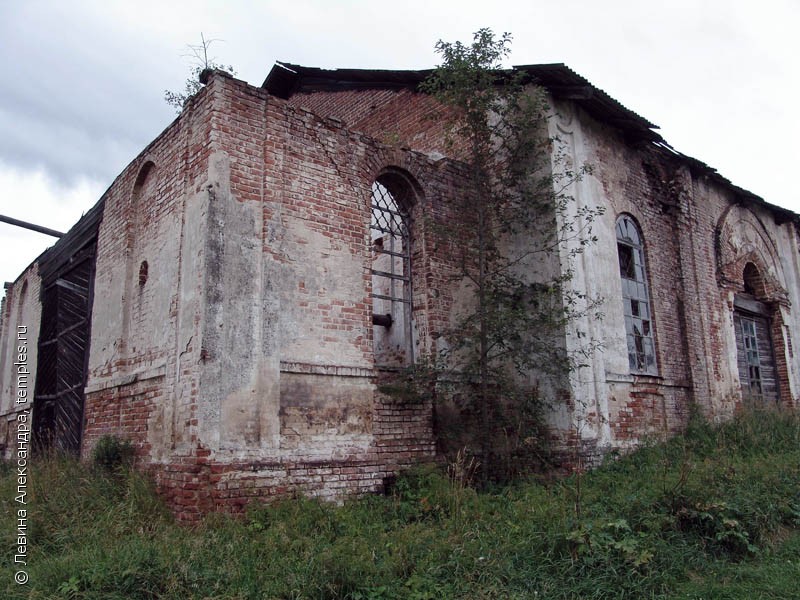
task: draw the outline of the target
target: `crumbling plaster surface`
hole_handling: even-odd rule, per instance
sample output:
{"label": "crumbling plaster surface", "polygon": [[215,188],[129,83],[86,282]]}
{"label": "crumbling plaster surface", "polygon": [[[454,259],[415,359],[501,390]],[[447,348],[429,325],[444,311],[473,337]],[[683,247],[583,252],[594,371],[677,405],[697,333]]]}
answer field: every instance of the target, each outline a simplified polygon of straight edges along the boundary
{"label": "crumbling plaster surface", "polygon": [[245,448],[277,448],[279,444],[280,329],[274,319],[281,314],[281,304],[265,302],[265,294],[278,287],[273,273],[267,273],[261,239],[263,211],[257,202],[241,202],[232,194],[230,182],[230,158],[223,150],[215,150],[210,159],[208,190],[208,217],[204,290],[205,305],[202,340],[202,366],[200,384],[199,437],[202,443],[213,449],[233,451]]}
{"label": "crumbling plaster surface", "polygon": [[[0,448],[0,457],[4,451],[7,457],[16,448],[17,413],[24,410],[32,410],[38,354],[38,336],[41,318],[40,283],[38,272],[38,265],[34,261],[6,291],[2,304],[0,318]],[[20,353],[20,347],[24,347],[24,352]]]}
{"label": "crumbling plaster surface", "polygon": [[699,407],[716,420],[728,418],[741,406],[741,384],[737,367],[737,352],[733,322],[733,302],[735,293],[744,292],[743,271],[748,262],[754,262],[767,284],[768,292],[765,301],[782,314],[784,339],[773,339],[776,358],[782,353],[788,367],[788,388],[780,391],[784,403],[790,405],[797,400],[797,373],[800,363],[788,352],[791,346],[786,339],[798,327],[798,269],[796,259],[798,248],[793,223],[780,223],[766,208],[753,204],[741,204],[726,190],[722,190],[703,179],[694,179],[694,204],[704,209],[696,229],[701,240],[698,256],[704,261],[700,266],[705,284],[697,310],[705,309],[706,332],[705,343],[709,357],[708,364],[709,398]]}
{"label": "crumbling plaster surface", "polygon": [[[557,402],[555,425],[561,432],[601,451],[611,444],[608,397],[604,382],[607,356],[605,352],[593,351],[588,361],[581,357],[591,345],[605,342],[600,322],[596,317],[597,311],[588,309],[588,303],[607,298],[609,294],[601,286],[610,279],[608,266],[601,261],[591,247],[570,258],[570,253],[580,249],[582,241],[591,235],[588,231],[583,231],[567,240],[560,248],[562,270],[572,270],[573,276],[569,284],[576,291],[584,296],[576,307],[583,316],[568,323],[564,332],[567,351],[576,358],[579,365],[569,376],[570,390],[565,402]],[[571,103],[552,101],[552,111],[548,124],[550,136],[554,141],[552,170],[556,175],[555,186],[559,186],[558,177],[569,177],[568,172],[577,173],[586,166],[592,166],[590,148],[581,125],[579,113]],[[587,175],[580,178],[564,192],[573,199],[567,205],[565,213],[559,216],[558,228],[581,225],[580,212],[585,209],[593,210],[604,205],[598,193],[596,180]],[[605,239],[604,220],[593,224],[593,231],[601,240]]]}
{"label": "crumbling plaster surface", "polygon": [[[606,213],[593,224],[599,242],[574,261],[576,290],[603,301],[600,320],[591,315],[570,324],[563,338],[571,352],[578,350],[587,339],[602,344],[583,367],[572,373],[568,394],[564,395],[562,385],[535,374],[531,381],[555,403],[550,422],[565,436],[579,437],[586,448],[633,447],[647,437],[672,434],[684,425],[693,402],[710,417],[725,417],[735,411],[741,397],[732,322],[732,292],[720,289],[715,254],[715,230],[724,211],[737,201],[731,191],[695,172],[686,163],[646,145],[632,146],[615,129],[597,122],[568,101],[554,101],[549,133],[558,138],[566,163],[554,163],[555,168],[569,169],[588,164],[595,170],[569,190],[575,201],[569,208],[574,212],[585,206],[605,207]],[[616,245],[615,221],[623,212],[632,215],[643,231],[654,325],[658,370],[657,376],[632,375],[628,362]],[[414,102],[415,94],[353,91],[298,95],[293,101],[355,123],[381,123],[398,111],[392,108],[393,99],[405,94]],[[767,209],[753,205],[743,210],[762,212],[778,245],[792,250],[776,261],[793,262],[791,272],[797,274],[797,254],[792,224],[778,225]],[[401,138],[413,147],[416,131],[428,131],[407,118]],[[797,316],[783,306],[784,338],[789,338]],[[461,295],[454,291],[452,309],[458,309]],[[562,264],[566,265],[566,255],[575,243],[562,253]],[[794,380],[797,369],[793,367],[789,378]]]}

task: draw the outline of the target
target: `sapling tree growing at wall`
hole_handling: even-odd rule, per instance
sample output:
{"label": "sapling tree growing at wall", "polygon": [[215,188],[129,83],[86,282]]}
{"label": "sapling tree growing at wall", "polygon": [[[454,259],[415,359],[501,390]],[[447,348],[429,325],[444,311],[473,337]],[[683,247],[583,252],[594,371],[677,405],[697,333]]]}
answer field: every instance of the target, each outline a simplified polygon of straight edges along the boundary
{"label": "sapling tree growing at wall", "polygon": [[211,44],[218,40],[212,39],[206,40],[201,31],[201,45],[186,45],[190,51],[188,55],[192,60],[193,65],[189,75],[184,84],[183,92],[164,91],[164,100],[180,114],[189,99],[202,89],[201,74],[207,70],[221,70],[235,76],[237,73],[231,65],[224,65],[216,62],[216,58],[208,56]]}
{"label": "sapling tree growing at wall", "polygon": [[[548,119],[551,109],[543,92],[521,72],[503,68],[502,62],[510,52],[511,34],[496,37],[490,29],[480,29],[470,45],[439,41],[435,47],[443,61],[421,88],[452,110],[449,140],[465,165],[466,187],[454,200],[446,223],[433,223],[439,241],[456,252],[457,271],[454,275],[469,298],[454,314],[444,338],[448,342],[431,361],[436,365],[439,396],[447,396],[465,418],[456,428],[466,429],[483,466],[482,479],[506,478],[516,473],[521,454],[538,446],[544,437],[540,428],[541,400],[532,374],[566,374],[580,364],[581,354],[592,351],[590,340],[577,351],[567,349],[564,338],[568,325],[597,305],[571,287],[573,258],[594,240],[591,223],[601,212],[596,208],[577,208],[570,194],[571,186],[589,170],[585,166],[570,167],[559,141],[548,134]],[[447,437],[446,426],[438,431]]]}

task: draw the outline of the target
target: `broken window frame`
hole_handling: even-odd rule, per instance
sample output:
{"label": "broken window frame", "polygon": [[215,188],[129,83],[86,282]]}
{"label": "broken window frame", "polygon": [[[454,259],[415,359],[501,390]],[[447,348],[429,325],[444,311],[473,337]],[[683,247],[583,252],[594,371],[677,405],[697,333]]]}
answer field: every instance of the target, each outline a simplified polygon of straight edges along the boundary
{"label": "broken window frame", "polygon": [[630,215],[622,215],[617,219],[616,226],[617,249],[626,336],[626,345],[630,371],[635,374],[658,375],[653,328],[652,304],[649,297],[643,240],[640,228]]}

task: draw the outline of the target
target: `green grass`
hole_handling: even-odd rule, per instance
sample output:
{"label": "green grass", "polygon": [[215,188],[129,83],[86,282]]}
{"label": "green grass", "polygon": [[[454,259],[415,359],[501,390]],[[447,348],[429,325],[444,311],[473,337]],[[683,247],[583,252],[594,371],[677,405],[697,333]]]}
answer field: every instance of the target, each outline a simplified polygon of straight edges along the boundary
{"label": "green grass", "polygon": [[14,474],[7,468],[0,482],[2,554],[0,598],[172,598],[177,599],[314,598],[387,599],[496,598],[630,598],[741,599],[800,598],[800,419],[790,416],[760,413],[716,428],[695,421],[685,436],[643,449],[589,473],[549,482],[528,482],[484,493],[458,486],[431,468],[416,470],[401,477],[392,496],[363,498],[337,506],[301,499],[252,508],[242,519],[213,514],[196,528],[177,525],[144,478],[134,473],[112,473],[56,458],[40,461],[31,472],[29,584],[14,584],[13,554],[16,510]]}

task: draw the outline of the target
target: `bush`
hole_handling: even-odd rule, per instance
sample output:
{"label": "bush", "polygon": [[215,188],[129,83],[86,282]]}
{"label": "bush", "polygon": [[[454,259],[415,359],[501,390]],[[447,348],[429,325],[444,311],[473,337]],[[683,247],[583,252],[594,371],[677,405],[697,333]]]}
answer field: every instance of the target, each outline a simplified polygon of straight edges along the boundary
{"label": "bush", "polygon": [[92,463],[97,467],[108,472],[117,472],[128,469],[132,467],[135,455],[135,449],[133,445],[130,441],[111,435],[106,435],[99,439],[93,449],[92,454]]}

